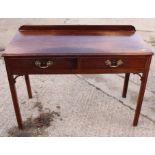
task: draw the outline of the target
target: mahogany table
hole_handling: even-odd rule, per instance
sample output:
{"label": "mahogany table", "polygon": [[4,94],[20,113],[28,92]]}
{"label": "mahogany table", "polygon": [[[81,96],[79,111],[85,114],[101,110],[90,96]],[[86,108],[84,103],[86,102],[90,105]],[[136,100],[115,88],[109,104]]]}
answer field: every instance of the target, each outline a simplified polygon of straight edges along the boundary
{"label": "mahogany table", "polygon": [[22,119],[18,102],[15,85],[16,78],[24,74],[29,98],[32,98],[31,88],[29,78],[29,74],[108,74],[106,73],[112,74],[125,73],[125,78],[122,96],[126,97],[130,73],[138,74],[141,78],[141,84],[134,118],[133,122],[133,126],[137,126],[142,104],[150,65],[153,52],[148,46],[138,35],[134,27],[129,25],[43,25],[25,25],[20,27],[16,35],[13,39],[8,47],[3,54],[6,66],[7,74],[14,107],[19,129],[23,129]]}

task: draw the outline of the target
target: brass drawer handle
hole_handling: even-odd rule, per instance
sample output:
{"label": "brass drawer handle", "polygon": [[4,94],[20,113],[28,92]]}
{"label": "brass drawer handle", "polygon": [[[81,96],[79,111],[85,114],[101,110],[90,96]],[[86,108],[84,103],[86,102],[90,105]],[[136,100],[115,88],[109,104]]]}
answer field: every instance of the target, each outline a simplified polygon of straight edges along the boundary
{"label": "brass drawer handle", "polygon": [[105,63],[106,65],[112,68],[116,68],[123,64],[123,61],[121,60],[106,60]]}
{"label": "brass drawer handle", "polygon": [[44,61],[36,60],[35,63],[36,66],[42,69],[48,68],[49,66],[53,65],[53,61]]}

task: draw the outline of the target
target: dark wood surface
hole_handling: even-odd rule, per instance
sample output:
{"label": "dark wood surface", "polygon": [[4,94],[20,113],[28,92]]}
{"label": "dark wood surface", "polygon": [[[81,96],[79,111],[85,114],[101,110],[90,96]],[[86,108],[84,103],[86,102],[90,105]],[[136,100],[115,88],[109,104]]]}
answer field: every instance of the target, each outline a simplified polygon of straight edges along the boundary
{"label": "dark wood surface", "polygon": [[72,56],[76,55],[83,56],[93,55],[91,56],[106,55],[148,55],[152,54],[152,50],[150,48],[139,36],[136,32],[133,26],[106,26],[98,25],[90,26],[92,25],[86,26],[73,26],[22,26],[19,31],[13,39],[8,47],[4,52],[4,56],[39,56],[37,55],[46,56],[44,55],[51,56],[68,56],[68,55]]}
{"label": "dark wood surface", "polygon": [[137,126],[140,113],[149,71],[151,60],[153,53],[151,49],[140,37],[133,26],[127,25],[52,25],[32,25],[24,25],[19,28],[19,30],[3,54],[6,66],[11,93],[16,115],[19,128],[23,129],[22,119],[19,108],[15,85],[16,78],[24,74],[29,98],[32,98],[32,92],[29,78],[29,74],[99,74],[110,74],[125,73],[125,78],[122,96],[126,98],[130,73],[134,73],[141,74],[141,84],[139,93],[137,103],[133,126]]}

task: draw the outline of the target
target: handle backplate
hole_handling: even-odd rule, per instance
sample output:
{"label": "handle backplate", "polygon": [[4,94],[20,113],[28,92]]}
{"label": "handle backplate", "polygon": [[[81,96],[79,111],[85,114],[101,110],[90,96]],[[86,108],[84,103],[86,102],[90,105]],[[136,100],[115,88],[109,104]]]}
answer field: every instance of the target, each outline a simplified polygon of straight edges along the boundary
{"label": "handle backplate", "polygon": [[35,62],[35,66],[36,66],[42,69],[45,69],[53,65],[53,61],[49,60],[36,60]]}
{"label": "handle backplate", "polygon": [[121,60],[107,60],[106,59],[105,64],[111,68],[116,68],[122,65],[123,63],[123,61]]}

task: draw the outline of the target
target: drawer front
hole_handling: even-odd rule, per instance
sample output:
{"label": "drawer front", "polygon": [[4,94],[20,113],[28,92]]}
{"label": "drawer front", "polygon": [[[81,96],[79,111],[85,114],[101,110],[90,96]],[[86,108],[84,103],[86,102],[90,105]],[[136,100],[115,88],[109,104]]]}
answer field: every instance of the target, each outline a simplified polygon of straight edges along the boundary
{"label": "drawer front", "polygon": [[42,57],[34,58],[36,57],[16,58],[6,58],[5,60],[7,68],[10,73],[17,74],[77,74],[89,74],[116,73],[122,73],[129,72],[138,73],[144,71],[148,57],[146,56],[137,57],[133,56],[104,56],[100,57],[51,57]]}
{"label": "drawer front", "polygon": [[116,69],[114,70],[119,69],[141,69],[145,68],[145,66],[147,58],[143,57],[136,57],[138,58],[130,57],[111,57],[105,56],[107,57],[95,58],[82,58],[81,61],[81,68],[86,69]]}
{"label": "drawer front", "polygon": [[51,72],[57,70],[73,70],[77,68],[77,59],[75,58],[59,58],[55,57],[53,58],[19,58],[11,59],[7,60],[7,65],[10,70],[15,73],[25,73],[23,72],[32,73],[37,73],[39,74]]}

